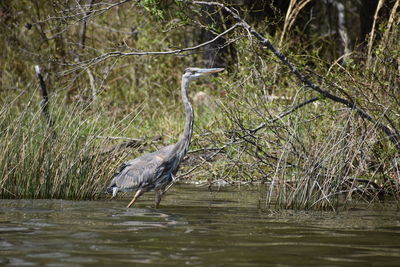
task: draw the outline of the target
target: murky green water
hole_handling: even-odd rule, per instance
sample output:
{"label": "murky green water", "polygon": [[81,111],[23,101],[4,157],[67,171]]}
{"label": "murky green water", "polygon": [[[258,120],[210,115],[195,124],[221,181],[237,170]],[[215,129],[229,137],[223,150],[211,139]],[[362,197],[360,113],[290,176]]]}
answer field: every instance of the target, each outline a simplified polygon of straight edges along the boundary
{"label": "murky green water", "polygon": [[348,211],[339,213],[303,212],[279,212],[272,214],[259,209],[260,193],[255,189],[243,189],[239,191],[232,188],[224,188],[222,192],[210,193],[207,188],[183,185],[174,187],[163,202],[161,209],[153,209],[153,194],[147,194],[138,202],[136,207],[129,209],[124,208],[129,199],[92,201],[38,200],[0,200],[0,265],[80,266],[117,265],[123,266],[144,264],[164,266],[190,265],[215,266],[308,265],[345,265],[352,266],[357,265],[400,266],[400,212],[394,208]]}

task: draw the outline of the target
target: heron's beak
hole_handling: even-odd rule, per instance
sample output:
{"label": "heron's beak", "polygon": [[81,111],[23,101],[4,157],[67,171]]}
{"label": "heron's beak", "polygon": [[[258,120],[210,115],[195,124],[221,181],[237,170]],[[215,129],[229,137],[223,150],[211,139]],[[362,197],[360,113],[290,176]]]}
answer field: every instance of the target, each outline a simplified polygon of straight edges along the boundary
{"label": "heron's beak", "polygon": [[203,69],[199,71],[201,75],[206,75],[208,74],[220,72],[224,70],[224,68],[209,68],[207,69]]}

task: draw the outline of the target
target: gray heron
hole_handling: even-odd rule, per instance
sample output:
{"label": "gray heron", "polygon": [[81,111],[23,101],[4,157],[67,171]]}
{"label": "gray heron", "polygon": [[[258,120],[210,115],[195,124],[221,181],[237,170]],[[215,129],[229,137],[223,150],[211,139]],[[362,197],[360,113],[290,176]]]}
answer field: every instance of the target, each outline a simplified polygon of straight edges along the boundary
{"label": "gray heron", "polygon": [[144,193],[153,190],[155,191],[155,206],[158,207],[167,186],[176,180],[175,176],[183,159],[187,152],[192,136],[194,116],[192,105],[187,95],[187,90],[191,81],[197,78],[225,70],[222,68],[208,68],[204,69],[198,68],[187,68],[182,76],[181,89],[181,93],[186,115],[186,120],[184,130],[178,142],[174,144],[166,146],[154,152],[146,154],[122,164],[118,170],[113,176],[107,190],[110,194],[111,192],[114,198],[118,192],[129,192],[136,191],[132,200],[127,206],[127,208],[131,207],[140,196]]}

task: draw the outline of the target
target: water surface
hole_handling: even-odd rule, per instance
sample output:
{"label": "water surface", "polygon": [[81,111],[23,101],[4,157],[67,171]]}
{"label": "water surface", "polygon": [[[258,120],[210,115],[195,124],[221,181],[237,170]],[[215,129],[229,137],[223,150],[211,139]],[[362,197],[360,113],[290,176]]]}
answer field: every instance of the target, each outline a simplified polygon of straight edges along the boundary
{"label": "water surface", "polygon": [[0,200],[0,265],[11,266],[87,266],[110,265],[116,266],[141,265],[176,266],[180,265],[215,266],[254,266],[279,265],[286,266],[354,265],[400,266],[400,212],[393,206],[379,206],[336,213],[328,212],[269,212],[263,209],[262,190],[255,188],[241,188],[225,187],[219,192],[211,192],[205,187],[181,185],[172,188],[158,210],[153,208],[153,193],[146,193],[132,209],[124,208],[130,199],[124,198],[113,200],[84,201],[48,200]]}

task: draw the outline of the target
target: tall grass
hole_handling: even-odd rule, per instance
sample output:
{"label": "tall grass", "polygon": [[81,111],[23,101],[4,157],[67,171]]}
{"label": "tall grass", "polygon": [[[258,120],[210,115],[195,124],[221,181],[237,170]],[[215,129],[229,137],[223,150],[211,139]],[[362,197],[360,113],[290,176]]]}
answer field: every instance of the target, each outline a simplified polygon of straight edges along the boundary
{"label": "tall grass", "polygon": [[[373,188],[377,184],[373,181],[382,181],[381,173],[373,172],[369,168],[371,158],[369,154],[373,148],[374,140],[377,136],[377,131],[373,127],[368,129],[351,111],[347,110],[337,113],[337,120],[329,125],[329,131],[318,136],[314,136],[309,134],[316,125],[311,123],[310,125],[302,125],[299,119],[291,118],[299,122],[291,125],[291,134],[287,137],[288,141],[279,157],[267,196],[269,206],[273,203],[279,207],[294,209],[324,209],[335,210],[354,198],[368,200],[379,200],[382,192],[379,188]],[[362,183],[357,181],[367,181]]]}
{"label": "tall grass", "polygon": [[98,197],[107,183],[115,163],[113,160],[106,160],[100,154],[101,149],[106,145],[105,141],[99,141],[93,137],[102,133],[98,126],[101,115],[87,116],[79,106],[69,107],[54,101],[51,106],[51,113],[55,122],[54,129],[56,135],[51,134],[53,129],[49,129],[37,103],[33,100],[37,99],[33,96],[22,110],[17,111],[12,102],[8,105],[2,107],[0,114],[0,160],[0,196],[4,198],[51,198],[84,199]]}

